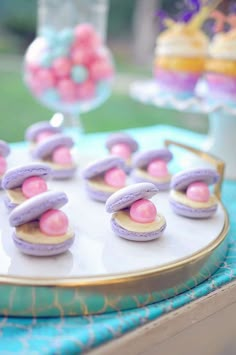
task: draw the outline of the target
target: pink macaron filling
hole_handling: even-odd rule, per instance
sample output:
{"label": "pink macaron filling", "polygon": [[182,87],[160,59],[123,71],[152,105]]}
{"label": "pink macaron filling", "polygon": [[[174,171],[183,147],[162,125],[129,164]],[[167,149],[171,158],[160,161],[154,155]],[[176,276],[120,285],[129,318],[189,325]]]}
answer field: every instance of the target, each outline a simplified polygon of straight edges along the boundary
{"label": "pink macaron filling", "polygon": [[168,170],[166,161],[160,159],[156,159],[149,163],[148,167],[147,165],[147,170],[150,175],[154,177],[166,177],[168,174]]}
{"label": "pink macaron filling", "polygon": [[186,192],[187,197],[192,200],[198,202],[208,202],[210,198],[210,193],[208,185],[206,183],[199,181],[200,182],[195,182],[190,184],[187,189]]}
{"label": "pink macaron filling", "polygon": [[0,175],[3,175],[6,171],[7,167],[7,163],[5,158],[2,156],[0,156]]}
{"label": "pink macaron filling", "polygon": [[104,180],[107,185],[117,188],[121,188],[125,186],[126,182],[126,175],[124,171],[122,169],[118,168],[113,168],[109,170],[104,174]]}
{"label": "pink macaron filling", "polygon": [[155,205],[149,200],[145,199],[141,199],[136,201],[131,205],[130,210],[130,216],[133,221],[140,223],[150,223],[154,221],[156,217],[157,213],[157,211]]}
{"label": "pink macaron filling", "polygon": [[39,194],[47,191],[48,190],[47,185],[44,179],[40,177],[36,176],[33,176],[26,179],[25,180],[22,185],[22,192],[23,194],[27,199]]}
{"label": "pink macaron filling", "polygon": [[67,232],[69,223],[68,218],[65,214],[65,213],[59,210],[53,209],[46,211],[40,218],[39,223],[39,225],[40,231],[46,235],[51,236],[58,236],[63,235]]}
{"label": "pink macaron filling", "polygon": [[52,161],[55,163],[62,165],[68,165],[72,164],[72,157],[71,152],[69,148],[65,146],[61,146],[57,148],[53,151],[52,157]]}
{"label": "pink macaron filling", "polygon": [[122,158],[126,160],[130,158],[131,154],[131,150],[129,145],[124,143],[120,143],[113,145],[110,151],[110,153],[114,155]]}

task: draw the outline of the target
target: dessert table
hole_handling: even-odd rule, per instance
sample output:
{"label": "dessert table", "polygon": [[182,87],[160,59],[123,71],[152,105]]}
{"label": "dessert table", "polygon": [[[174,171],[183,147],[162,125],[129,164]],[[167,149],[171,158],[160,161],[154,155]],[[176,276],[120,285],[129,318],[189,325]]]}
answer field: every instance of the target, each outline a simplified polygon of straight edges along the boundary
{"label": "dessert table", "polygon": [[[131,354],[144,353],[146,348],[151,354],[152,352],[143,339],[148,339],[148,335],[152,336],[152,329],[158,329],[160,339],[161,335],[165,338],[174,334],[175,323],[170,321],[166,327],[166,318],[178,315],[187,308],[194,307],[196,314],[202,314],[202,319],[207,316],[203,314],[203,306],[212,295],[216,295],[220,301],[230,299],[229,290],[235,293],[235,287],[229,288],[233,283],[236,277],[236,220],[234,216],[236,211],[236,182],[226,180],[223,185],[222,196],[223,202],[229,213],[231,228],[229,234],[229,246],[226,259],[209,279],[195,287],[174,297],[145,307],[99,315],[89,316],[48,318],[24,318],[0,316],[0,352],[4,354],[16,353],[21,354],[77,354],[89,351],[102,354],[109,353],[119,353],[123,351],[128,354],[129,345],[134,344],[137,339],[142,340],[143,347],[132,347]],[[157,126],[133,129],[129,131],[138,141],[142,149],[145,149],[162,146],[165,139],[175,140],[196,147],[200,147],[205,137],[199,134],[168,126]],[[96,145],[96,153],[104,152],[104,140],[108,133],[99,133],[81,136],[78,146],[80,152],[88,152],[93,150]],[[191,317],[185,317],[186,328],[191,325],[193,321]],[[23,143],[14,143],[13,148],[21,147]]]}

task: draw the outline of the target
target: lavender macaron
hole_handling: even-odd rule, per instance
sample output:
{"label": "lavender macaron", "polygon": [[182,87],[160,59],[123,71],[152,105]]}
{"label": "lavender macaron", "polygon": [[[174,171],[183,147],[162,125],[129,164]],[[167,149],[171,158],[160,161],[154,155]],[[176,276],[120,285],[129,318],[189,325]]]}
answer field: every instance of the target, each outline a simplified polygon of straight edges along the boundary
{"label": "lavender macaron", "polygon": [[128,174],[131,170],[131,160],[132,154],[136,152],[137,151],[139,147],[137,142],[133,137],[126,133],[120,132],[116,133],[113,133],[108,136],[106,142],[106,148],[108,149],[109,153],[115,156],[118,156],[124,159],[126,164],[125,169]]}
{"label": "lavender macaron", "polygon": [[141,152],[135,154],[132,161],[132,165],[133,169],[131,175],[133,182],[148,182],[152,183],[161,191],[168,190],[170,185],[171,177],[169,173],[167,164],[173,157],[172,153],[168,149],[162,148],[164,149],[158,149]]}
{"label": "lavender macaron", "polygon": [[2,182],[2,186],[5,191],[6,189],[6,195],[4,201],[6,206],[9,211],[36,194],[47,191],[47,187],[46,180],[50,177],[51,173],[50,167],[45,164],[37,163],[31,163],[26,165],[16,167],[8,170],[3,177]]}
{"label": "lavender macaron", "polygon": [[33,197],[17,207],[10,213],[9,218],[10,225],[15,228],[13,235],[13,240],[16,246],[22,253],[35,256],[51,256],[63,253],[68,250],[73,243],[74,239],[74,233],[69,225],[67,216],[62,211],[58,210],[68,202],[67,196],[64,192],[50,191]]}
{"label": "lavender macaron", "polygon": [[89,164],[82,172],[82,176],[85,181],[85,187],[88,194],[91,199],[102,202],[105,202],[109,196],[118,190],[126,185],[126,180],[125,165],[124,160],[118,157],[110,156],[105,158],[99,159]]}
{"label": "lavender macaron", "polygon": [[6,158],[10,153],[10,148],[8,144],[5,141],[1,140],[0,141],[0,190],[2,187],[2,178],[7,169],[7,163]]}
{"label": "lavender macaron", "polygon": [[170,199],[169,199],[171,207],[175,213],[182,216],[196,219],[209,218],[213,216],[217,209],[218,201],[216,197],[211,192],[208,186],[216,183],[219,179],[219,175],[214,169],[204,168],[200,168],[196,169],[191,169],[184,171],[180,172],[173,176],[171,183]]}
{"label": "lavender macaron", "polygon": [[77,169],[76,165],[72,158],[71,149],[75,143],[71,137],[60,134],[56,134],[39,143],[35,148],[32,153],[33,158],[38,160],[50,166],[52,170],[52,179],[69,179],[73,177]]}
{"label": "lavender macaron", "polygon": [[157,213],[155,205],[149,200],[152,197],[157,194],[158,190],[154,184],[150,183],[138,183],[126,187],[113,194],[106,202],[106,210],[108,213],[112,213],[111,223],[111,227],[114,233],[122,238],[134,241],[150,241],[159,238],[163,233],[166,227],[166,220],[161,214]]}
{"label": "lavender macaron", "polygon": [[28,127],[25,133],[25,139],[30,142],[34,143],[38,143],[43,140],[55,134],[61,133],[61,128],[59,127],[55,127],[50,124],[50,122],[46,121],[40,121],[36,123],[35,123]]}

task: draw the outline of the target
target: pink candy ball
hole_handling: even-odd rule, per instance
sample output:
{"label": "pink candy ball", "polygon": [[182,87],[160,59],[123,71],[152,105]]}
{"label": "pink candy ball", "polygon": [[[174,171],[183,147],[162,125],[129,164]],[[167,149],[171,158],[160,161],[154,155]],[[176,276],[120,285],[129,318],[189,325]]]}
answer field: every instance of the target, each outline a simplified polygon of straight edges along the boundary
{"label": "pink candy ball", "polygon": [[27,199],[39,194],[47,191],[47,185],[45,181],[45,180],[40,177],[36,176],[32,176],[34,177],[30,177],[25,180],[22,185],[22,192],[23,194]]}
{"label": "pink candy ball", "polygon": [[168,175],[168,171],[167,164],[164,160],[157,159],[155,160],[154,160],[148,165],[147,170],[150,175],[154,177],[164,177]]}
{"label": "pink candy ball", "polygon": [[64,146],[62,146],[55,149],[52,155],[52,158],[53,162],[54,162],[61,165],[67,165],[72,164],[72,159],[71,152],[69,148]]}
{"label": "pink candy ball", "polygon": [[79,47],[75,46],[77,47],[72,48],[71,55],[71,59],[73,63],[73,64],[78,65],[84,65],[88,66],[90,62],[92,59],[92,55],[91,51],[87,48],[83,48]]}
{"label": "pink candy ball", "polygon": [[126,160],[130,158],[131,156],[131,151],[130,146],[124,143],[120,143],[112,146],[110,153],[113,155],[120,157]]}
{"label": "pink candy ball", "polygon": [[77,86],[77,98],[80,100],[87,100],[93,98],[95,95],[95,88],[94,84],[91,80],[87,80],[87,81]]}
{"label": "pink candy ball", "polygon": [[3,175],[5,172],[7,168],[7,164],[6,159],[2,156],[0,156],[0,175]]}
{"label": "pink candy ball", "polygon": [[36,142],[39,143],[46,140],[48,138],[52,136],[53,134],[54,136],[54,133],[50,131],[46,131],[39,133],[36,138]]}
{"label": "pink candy ball", "polygon": [[72,66],[71,62],[68,58],[64,57],[60,57],[60,58],[55,59],[53,63],[52,67],[57,78],[62,78],[66,77],[70,75],[71,68]]}
{"label": "pink candy ball", "polygon": [[125,186],[126,180],[126,176],[125,172],[121,169],[117,168],[113,168],[109,170],[104,174],[104,181],[105,181],[107,185],[117,188],[121,188]]}
{"label": "pink candy ball", "polygon": [[195,183],[190,184],[187,189],[186,194],[188,198],[194,201],[201,202],[208,202],[210,197],[210,193],[209,188],[207,184],[203,182],[193,182]]}
{"label": "pink candy ball", "polygon": [[69,102],[75,102],[77,99],[77,86],[72,80],[68,79],[63,79],[59,81],[57,87],[59,94],[62,100],[62,101]]}
{"label": "pink candy ball", "polygon": [[113,71],[107,59],[102,59],[94,61],[90,67],[90,75],[93,80],[97,81],[103,79],[107,79],[111,77],[113,73]]}
{"label": "pink candy ball", "polygon": [[54,209],[50,209],[52,210],[49,210],[41,216],[39,223],[40,231],[46,235],[51,236],[58,236],[63,235],[67,232],[69,223],[67,217],[64,212]]}
{"label": "pink candy ball", "polygon": [[85,24],[81,24],[76,27],[74,32],[75,38],[75,42],[79,45],[89,48],[95,48],[101,44],[101,41],[98,34],[96,32],[94,28],[89,24],[83,23]]}
{"label": "pink candy ball", "polygon": [[54,87],[56,84],[56,78],[54,74],[53,70],[47,69],[43,69],[43,68],[38,70],[36,75],[35,78],[35,82],[38,82],[38,85],[42,87],[41,88],[45,89]]}
{"label": "pink candy ball", "polygon": [[154,221],[156,217],[157,213],[155,205],[149,200],[145,199],[140,199],[133,203],[130,208],[130,216],[133,221],[140,223],[150,223]]}

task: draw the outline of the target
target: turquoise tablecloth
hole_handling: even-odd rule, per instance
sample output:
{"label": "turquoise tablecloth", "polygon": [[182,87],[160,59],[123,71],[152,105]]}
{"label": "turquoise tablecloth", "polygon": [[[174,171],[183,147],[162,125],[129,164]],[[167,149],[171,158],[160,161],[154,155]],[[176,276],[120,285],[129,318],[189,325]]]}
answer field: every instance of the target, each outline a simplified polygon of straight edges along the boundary
{"label": "turquoise tablecloth", "polygon": [[[120,336],[125,333],[139,326],[164,314],[189,303],[198,298],[208,294],[217,288],[235,279],[236,273],[236,182],[226,181],[223,186],[223,201],[228,210],[231,219],[230,240],[230,245],[227,257],[223,264],[213,276],[205,282],[191,290],[171,299],[139,309],[104,315],[84,317],[47,319],[29,319],[0,317],[0,352],[5,355],[14,353],[21,354],[77,354],[92,348]],[[198,146],[200,145],[204,137],[200,135],[178,129],[158,126],[149,128],[132,130],[132,134],[139,140],[142,148],[154,147],[162,144],[163,139],[167,138],[176,140]],[[99,134],[97,135],[90,135],[81,139],[80,144],[81,151],[90,149],[96,143],[97,151],[102,150],[105,134]]]}

